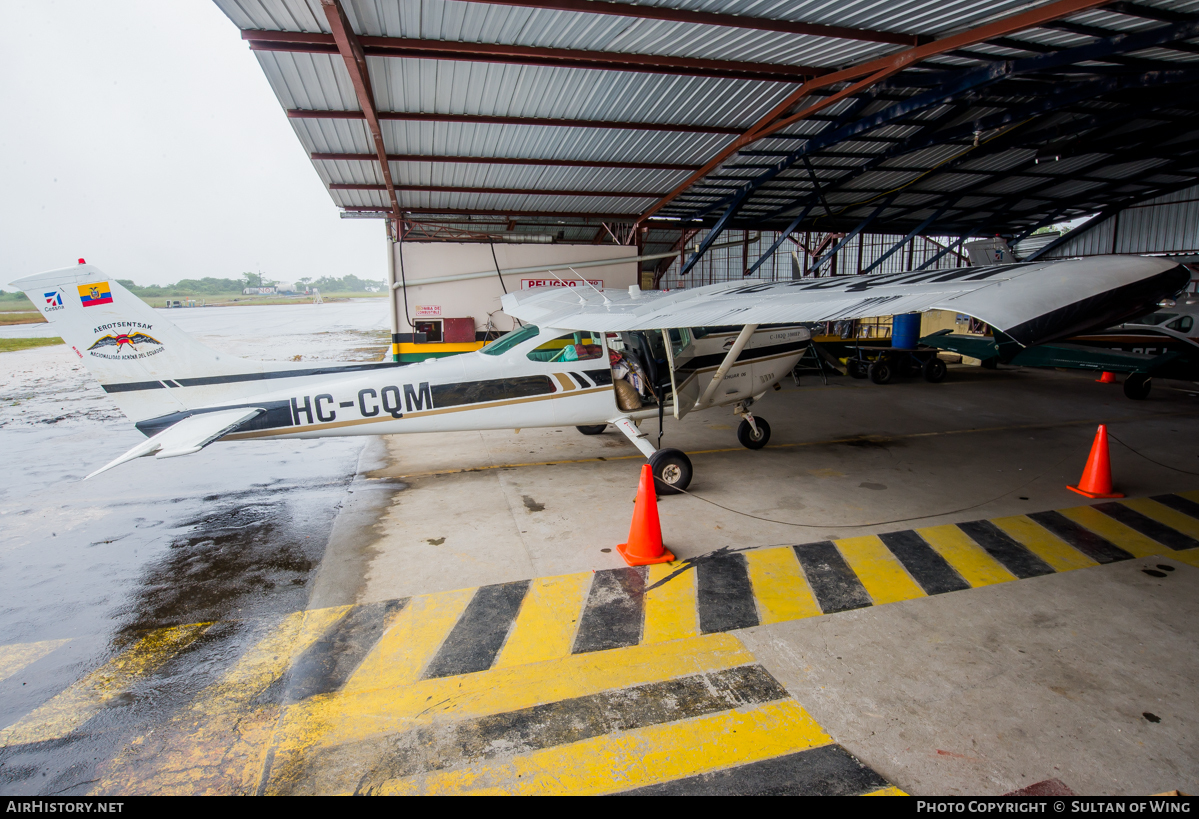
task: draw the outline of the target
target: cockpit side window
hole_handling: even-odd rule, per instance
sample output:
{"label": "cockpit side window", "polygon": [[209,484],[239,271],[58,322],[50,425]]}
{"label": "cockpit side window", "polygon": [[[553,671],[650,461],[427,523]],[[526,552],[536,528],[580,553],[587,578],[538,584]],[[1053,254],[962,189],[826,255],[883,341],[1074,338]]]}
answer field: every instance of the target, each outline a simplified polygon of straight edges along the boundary
{"label": "cockpit side window", "polygon": [[528,359],[539,362],[568,362],[593,360],[602,358],[603,354],[602,339],[596,334],[575,331],[540,345],[527,354]]}
{"label": "cockpit side window", "polygon": [[505,335],[494,342],[482,348],[480,352],[488,355],[499,356],[525,341],[538,335],[540,331],[537,326],[529,324]]}
{"label": "cockpit side window", "polygon": [[1154,312],[1129,323],[1135,324],[1154,325],[1160,324],[1176,317],[1179,314],[1173,313]]}
{"label": "cockpit side window", "polygon": [[691,336],[689,330],[685,329],[671,329],[668,331],[671,342],[672,352],[674,356],[679,356],[691,343]]}
{"label": "cockpit side window", "polygon": [[1191,316],[1184,315],[1167,325],[1167,328],[1173,330],[1184,333],[1190,332],[1193,326],[1193,320]]}

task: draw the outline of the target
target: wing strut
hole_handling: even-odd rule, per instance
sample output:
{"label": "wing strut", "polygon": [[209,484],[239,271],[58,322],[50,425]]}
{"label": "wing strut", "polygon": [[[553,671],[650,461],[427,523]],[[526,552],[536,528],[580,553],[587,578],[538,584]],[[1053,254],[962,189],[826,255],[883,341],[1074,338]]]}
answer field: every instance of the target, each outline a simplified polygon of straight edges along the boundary
{"label": "wing strut", "polygon": [[707,388],[697,404],[697,408],[705,408],[709,405],[718,387],[725,377],[728,371],[735,362],[757,328],[758,324],[747,324],[743,328],[718,368]]}

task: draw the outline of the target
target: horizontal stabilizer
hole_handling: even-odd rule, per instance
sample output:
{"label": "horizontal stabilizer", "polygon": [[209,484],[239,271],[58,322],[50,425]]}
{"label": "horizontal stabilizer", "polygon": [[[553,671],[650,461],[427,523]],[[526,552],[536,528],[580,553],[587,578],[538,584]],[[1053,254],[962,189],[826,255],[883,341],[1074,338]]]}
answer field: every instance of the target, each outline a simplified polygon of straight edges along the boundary
{"label": "horizontal stabilizer", "polygon": [[87,476],[85,480],[139,457],[154,455],[159,459],[180,456],[194,453],[236,429],[246,422],[265,412],[263,408],[241,408],[191,415],[134,447],[119,457]]}

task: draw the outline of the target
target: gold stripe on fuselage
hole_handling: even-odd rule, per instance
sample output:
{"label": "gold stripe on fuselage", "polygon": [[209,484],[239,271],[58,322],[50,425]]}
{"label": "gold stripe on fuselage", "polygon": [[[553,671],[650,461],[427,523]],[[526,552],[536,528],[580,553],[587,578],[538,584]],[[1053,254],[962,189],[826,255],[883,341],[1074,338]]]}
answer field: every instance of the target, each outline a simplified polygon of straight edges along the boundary
{"label": "gold stripe on fuselage", "polygon": [[[559,398],[563,397],[563,393],[553,393],[544,395],[486,403],[482,403],[405,413],[399,419],[388,415],[379,417],[301,426],[296,426],[270,430],[236,433],[225,436],[222,440],[242,440],[265,438],[360,425],[474,410],[492,408]],[[576,389],[570,397],[613,390],[612,384],[599,387],[586,389]]]}

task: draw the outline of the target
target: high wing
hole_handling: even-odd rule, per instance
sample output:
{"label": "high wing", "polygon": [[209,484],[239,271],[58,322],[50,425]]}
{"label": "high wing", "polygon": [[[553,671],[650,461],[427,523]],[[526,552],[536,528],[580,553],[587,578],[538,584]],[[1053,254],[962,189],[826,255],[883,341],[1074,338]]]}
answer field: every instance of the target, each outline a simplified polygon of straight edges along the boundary
{"label": "high wing", "polygon": [[561,329],[611,332],[685,327],[831,321],[941,309],[967,314],[997,328],[1023,346],[1043,343],[1097,326],[1109,326],[1149,310],[1159,299],[1177,292],[1188,284],[1191,275],[1183,265],[1159,258],[1107,256],[1078,260],[911,272],[873,276],[850,276],[770,282],[751,280],[718,284],[678,291],[590,291],[585,288],[546,288],[504,295],[502,302],[506,314],[534,324]]}
{"label": "high wing", "polygon": [[85,480],[133,459],[154,454],[158,459],[181,456],[196,452],[235,430],[244,423],[267,411],[263,408],[242,407],[232,409],[198,413],[185,418],[137,445],[119,457],[87,476]]}

